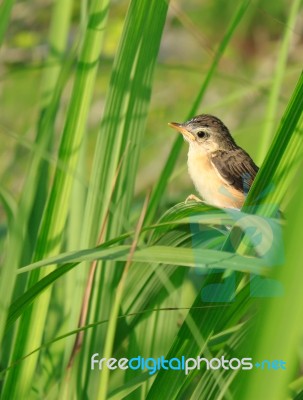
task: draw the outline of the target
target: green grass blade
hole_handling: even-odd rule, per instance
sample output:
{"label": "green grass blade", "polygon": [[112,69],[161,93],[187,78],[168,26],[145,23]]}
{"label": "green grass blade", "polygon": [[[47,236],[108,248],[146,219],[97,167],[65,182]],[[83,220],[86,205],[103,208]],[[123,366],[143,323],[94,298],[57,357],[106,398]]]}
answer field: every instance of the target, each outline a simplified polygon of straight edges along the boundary
{"label": "green grass blade", "polygon": [[[154,2],[132,0],[129,6],[119,46],[115,58],[100,131],[97,142],[87,201],[82,246],[86,247],[94,245],[99,239],[101,226],[106,222],[103,239],[107,240],[120,234],[130,229],[129,219],[139,158],[151,95],[153,76],[157,58],[168,5],[166,1]],[[98,268],[94,280],[95,289],[91,301],[90,317],[92,321],[106,318],[110,315],[115,299],[115,294],[111,287],[120,279],[121,271],[114,263],[107,262]],[[107,330],[101,327],[90,335],[87,335],[80,357],[80,364],[86,359],[98,342],[102,350],[106,340]],[[99,383],[89,369],[77,371],[82,377],[85,373],[83,393],[87,391],[89,387]]]}
{"label": "green grass blade", "polygon": [[[262,261],[256,258],[243,256],[215,250],[202,249],[181,248],[169,246],[153,246],[137,249],[133,255],[133,261],[144,264],[145,263],[165,264],[193,268],[198,268],[199,273],[207,273],[212,266],[219,270],[224,270],[228,269],[236,271],[263,274],[267,272]],[[30,288],[18,299],[11,305],[8,321],[8,326],[23,312],[26,307],[34,301],[36,297],[58,278],[83,261],[102,260],[108,260],[127,261],[128,256],[131,246],[125,245],[101,249],[92,249],[72,252],[34,263],[29,266],[24,268],[29,271],[50,265],[65,263],[55,271],[46,276]]]}
{"label": "green grass blade", "polygon": [[[36,196],[41,195],[42,187],[38,187],[43,172],[43,180],[46,181],[45,171],[44,166],[43,153],[46,153],[52,138],[54,122],[58,101],[57,97],[52,95],[56,90],[56,86],[62,62],[62,55],[65,51],[65,49],[70,21],[72,4],[72,0],[65,0],[59,4],[56,3],[53,10],[53,17],[49,35],[49,46],[56,51],[48,56],[42,78],[42,91],[40,116],[37,129],[36,146],[33,150],[33,154],[24,185],[25,190],[23,190],[14,218],[11,223],[10,232],[7,249],[7,255],[1,273],[0,290],[7,295],[1,299],[0,316],[0,341],[1,343],[8,308],[11,300],[15,283],[17,268],[20,266],[23,248],[26,241],[27,231],[30,229],[32,240],[36,239],[33,230],[29,228],[29,223],[30,215]],[[62,17],[58,18],[60,13],[62,13]],[[36,208],[37,216],[39,214]]]}
{"label": "green grass blade", "polygon": [[122,398],[126,398],[126,396],[129,396],[132,392],[138,388],[151,377],[150,376],[147,372],[129,380],[122,386],[116,389],[109,393],[108,398],[110,400],[119,400]]}
{"label": "green grass blade", "polygon": [[15,1],[13,0],[3,0],[3,1],[0,7],[0,47],[1,47],[9,22],[12,9]]}
{"label": "green grass blade", "polygon": [[262,141],[259,148],[260,152],[258,159],[262,162],[266,154],[272,138],[272,136],[275,123],[280,93],[286,68],[287,59],[292,37],[294,33],[296,19],[300,8],[301,0],[294,0],[291,5],[287,22],[285,24],[285,31],[283,40],[278,53],[278,59],[276,63],[276,70],[272,78],[272,83],[267,108],[265,111],[265,124],[262,136]]}
{"label": "green grass blade", "polygon": [[290,396],[288,386],[297,375],[298,348],[300,348],[303,330],[302,325],[303,301],[302,281],[303,277],[301,260],[303,256],[302,241],[302,222],[298,216],[302,215],[303,209],[302,197],[303,193],[303,182],[300,177],[297,194],[289,209],[289,224],[284,235],[289,238],[286,250],[286,262],[282,268],[276,269],[273,277],[283,284],[284,295],[277,298],[272,297],[263,301],[260,313],[256,319],[254,329],[247,339],[250,343],[251,355],[255,362],[265,360],[282,360],[286,362],[286,370],[281,369],[276,371],[268,370],[254,370],[242,377],[241,388],[241,399],[246,400],[261,398],[284,399]]}
{"label": "green grass blade", "polygon": [[[261,268],[265,262],[257,258],[244,256],[216,250],[202,249],[182,248],[164,246],[158,246],[142,247],[134,253],[133,261],[147,263],[151,262],[192,267],[198,266],[206,269],[214,265],[218,268],[228,268],[250,272],[265,272],[266,268]],[[105,248],[96,248],[72,252],[36,262],[23,269],[27,271],[35,270],[39,268],[54,264],[73,263],[79,263],[85,261],[90,261],[98,259],[103,260],[115,260],[126,261],[129,250],[129,245],[121,245]]]}
{"label": "green grass blade", "polygon": [[283,198],[287,193],[287,189],[292,182],[294,174],[298,169],[298,158],[302,150],[303,144],[301,130],[302,129],[300,120],[302,115],[303,107],[303,72],[298,81],[286,110],[280,124],[270,149],[247,197],[244,208],[247,207],[251,212],[258,209],[264,215],[272,215],[279,207]]}
{"label": "green grass blade", "polygon": [[[137,160],[140,144],[144,130],[147,111],[151,90],[151,76],[155,63],[159,42],[158,34],[151,37],[150,27],[146,26],[146,19],[149,14],[147,3],[143,1],[131,1],[127,14],[122,35],[117,53],[114,62],[109,89],[106,98],[106,103],[99,135],[97,141],[86,207],[85,219],[86,223],[84,229],[82,242],[84,247],[96,244],[99,234],[100,227],[109,208],[111,206],[110,212],[113,213],[113,206],[109,203],[115,203],[114,194],[118,197],[119,193],[113,194],[113,184],[118,188],[121,177],[120,173],[115,184],[119,163],[123,160],[122,169],[129,172],[127,179],[128,189],[119,201],[125,201],[125,197],[128,192],[132,195],[132,189],[134,182],[135,168],[130,169],[130,163]],[[149,33],[148,45],[146,41],[146,34]],[[160,29],[161,27],[161,20],[159,16]],[[117,208],[115,206],[115,211],[118,215]]]}
{"label": "green grass blade", "polygon": [[[81,49],[78,63],[73,91],[59,151],[59,160],[66,165],[68,173],[57,168],[51,193],[43,218],[35,253],[35,259],[39,259],[48,254],[55,254],[61,246],[62,234],[68,213],[69,198],[74,177],[72,173],[76,168],[79,151],[85,129],[87,115],[93,91],[94,84],[102,42],[108,9],[108,1],[95,0],[91,6],[90,16]],[[19,327],[14,352],[13,359],[19,358],[41,342],[51,293],[51,290],[45,292],[33,306],[23,315]],[[11,370],[8,375],[3,392],[3,397],[9,396],[21,398],[25,397],[30,388],[38,357],[32,357],[29,361]],[[34,271],[29,281],[30,286],[48,272],[44,271],[42,275]]]}

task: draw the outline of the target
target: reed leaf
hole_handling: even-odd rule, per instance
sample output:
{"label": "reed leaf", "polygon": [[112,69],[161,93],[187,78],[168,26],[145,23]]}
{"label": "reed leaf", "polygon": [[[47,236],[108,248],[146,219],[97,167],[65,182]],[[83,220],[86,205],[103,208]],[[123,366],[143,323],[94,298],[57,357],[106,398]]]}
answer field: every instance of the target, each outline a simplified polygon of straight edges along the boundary
{"label": "reed leaf", "polygon": [[[107,2],[95,0],[91,5],[90,16],[81,48],[74,86],[74,94],[72,95],[59,151],[59,160],[66,166],[67,172],[57,168],[52,189],[42,220],[34,257],[36,259],[55,253],[61,248],[62,234],[67,216],[70,192],[74,176],[70,171],[74,171],[77,164],[79,150],[85,130],[86,121],[94,84],[102,41],[108,8]],[[52,292],[48,290],[40,298],[22,317],[19,326],[12,360],[19,358],[41,342],[50,298]],[[10,371],[6,379],[2,396],[22,397],[26,396],[30,388],[37,361],[37,356],[35,356]],[[40,278],[46,275],[47,271],[40,272],[34,271],[29,278],[29,287],[36,283]]]}
{"label": "reed leaf", "polygon": [[[30,188],[30,190],[23,190],[10,225],[10,235],[8,239],[6,258],[1,273],[0,290],[6,293],[5,297],[1,299],[0,324],[0,338],[2,339],[3,331],[9,305],[12,299],[14,286],[16,282],[16,277],[17,269],[22,262],[22,255],[26,250],[31,258],[31,251],[29,249],[35,243],[38,229],[32,221],[38,221],[44,206],[46,191],[45,185],[41,182],[46,182],[46,178],[48,174],[48,165],[45,161],[44,156],[47,152],[53,139],[55,117],[62,88],[58,88],[58,83],[60,71],[62,64],[62,56],[65,50],[71,14],[72,0],[64,0],[59,4],[55,3],[53,11],[53,16],[49,34],[49,47],[55,51],[49,53],[41,81],[42,90],[41,99],[41,106],[38,124],[37,123],[36,146],[32,148],[33,152],[24,184],[24,188]],[[31,232],[31,246],[27,238],[28,230]],[[35,211],[35,218],[30,219],[33,208]]]}

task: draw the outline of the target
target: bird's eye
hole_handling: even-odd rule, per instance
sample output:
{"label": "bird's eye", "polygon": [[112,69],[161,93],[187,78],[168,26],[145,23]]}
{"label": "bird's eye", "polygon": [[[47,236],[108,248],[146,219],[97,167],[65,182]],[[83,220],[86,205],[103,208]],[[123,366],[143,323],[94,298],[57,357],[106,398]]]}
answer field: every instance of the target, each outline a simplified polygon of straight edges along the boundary
{"label": "bird's eye", "polygon": [[197,136],[200,138],[205,138],[207,135],[208,134],[204,131],[199,131],[198,133],[197,131]]}

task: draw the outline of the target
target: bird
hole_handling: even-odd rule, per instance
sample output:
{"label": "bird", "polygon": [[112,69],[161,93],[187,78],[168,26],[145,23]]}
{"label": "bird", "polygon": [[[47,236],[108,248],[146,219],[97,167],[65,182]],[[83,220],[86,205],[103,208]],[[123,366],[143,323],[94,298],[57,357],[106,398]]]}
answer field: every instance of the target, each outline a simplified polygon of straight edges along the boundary
{"label": "bird", "polygon": [[212,115],[206,114],[201,114],[183,123],[171,122],[168,125],[182,134],[184,139],[189,145],[187,165],[188,163],[188,171],[197,191],[203,199],[203,200],[194,195],[187,196],[186,202],[190,200],[203,201],[208,204],[220,208],[241,209],[250,188],[257,174],[259,169],[247,152],[237,145],[230,132],[223,122],[218,118]]}

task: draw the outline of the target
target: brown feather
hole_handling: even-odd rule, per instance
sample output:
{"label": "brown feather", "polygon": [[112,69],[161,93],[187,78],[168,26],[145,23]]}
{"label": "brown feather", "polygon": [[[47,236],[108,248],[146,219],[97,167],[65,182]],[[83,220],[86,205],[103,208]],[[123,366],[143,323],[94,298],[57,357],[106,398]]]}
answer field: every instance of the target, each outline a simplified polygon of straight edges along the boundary
{"label": "brown feather", "polygon": [[219,150],[211,154],[211,161],[213,165],[225,181],[235,189],[240,191],[245,194],[247,194],[251,186],[258,171],[258,168],[253,161],[249,155],[241,148],[239,148],[229,151]]}

